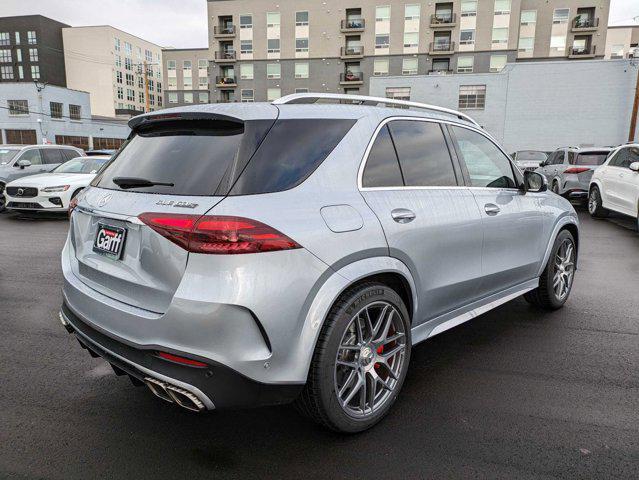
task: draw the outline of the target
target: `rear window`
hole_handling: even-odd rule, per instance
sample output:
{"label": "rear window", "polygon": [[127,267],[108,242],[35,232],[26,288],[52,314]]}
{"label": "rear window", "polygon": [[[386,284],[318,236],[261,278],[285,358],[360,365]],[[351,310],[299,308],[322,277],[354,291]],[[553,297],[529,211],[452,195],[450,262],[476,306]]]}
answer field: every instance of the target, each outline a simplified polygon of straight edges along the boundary
{"label": "rear window", "polygon": [[538,151],[518,151],[515,158],[519,161],[534,161],[541,162],[547,159],[548,155],[544,152]]}
{"label": "rear window", "polygon": [[593,166],[602,165],[606,160],[609,152],[593,152],[589,153],[582,153],[578,154],[575,161],[575,165],[584,165]]}

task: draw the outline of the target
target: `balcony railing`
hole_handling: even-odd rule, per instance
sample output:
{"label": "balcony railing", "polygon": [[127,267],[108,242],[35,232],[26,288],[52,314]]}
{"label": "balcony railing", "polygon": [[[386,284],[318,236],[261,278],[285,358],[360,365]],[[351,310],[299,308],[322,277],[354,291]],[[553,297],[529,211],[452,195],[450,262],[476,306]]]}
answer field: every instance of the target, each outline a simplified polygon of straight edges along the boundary
{"label": "balcony railing", "polygon": [[428,75],[447,75],[455,73],[452,71],[454,70],[446,69],[432,69],[428,71]]}
{"label": "balcony railing", "polygon": [[216,85],[219,86],[236,86],[237,82],[235,77],[233,76],[216,76]]}
{"label": "balcony railing", "polygon": [[577,47],[573,46],[569,52],[569,57],[578,58],[590,57],[594,57],[596,53],[596,44],[591,46]]}
{"label": "balcony railing", "polygon": [[341,31],[344,32],[363,31],[365,28],[365,19],[345,19],[341,21]]}
{"label": "balcony railing", "polygon": [[362,83],[364,79],[363,73],[359,72],[346,72],[340,74],[340,83]]}
{"label": "balcony railing", "polygon": [[578,15],[573,19],[572,28],[574,30],[594,29],[598,28],[599,24],[599,18],[594,18],[589,16],[585,16]]}
{"label": "balcony railing", "polygon": [[429,43],[429,53],[447,53],[455,51],[455,42],[447,41],[437,41]]}
{"label": "balcony railing", "polygon": [[342,58],[347,57],[363,57],[364,53],[364,47],[362,46],[343,46],[345,47],[341,47],[341,51],[340,53]]}
{"label": "balcony railing", "polygon": [[451,26],[456,24],[456,13],[436,13],[431,15],[431,19],[430,21],[431,27],[440,27]]}
{"label": "balcony railing", "polygon": [[224,50],[222,51],[216,51],[215,54],[215,60],[218,61],[235,61],[236,59],[236,52],[233,50]]}
{"label": "balcony railing", "polygon": [[214,26],[214,36],[231,36],[235,35],[236,31],[235,25],[226,25],[224,26]]}

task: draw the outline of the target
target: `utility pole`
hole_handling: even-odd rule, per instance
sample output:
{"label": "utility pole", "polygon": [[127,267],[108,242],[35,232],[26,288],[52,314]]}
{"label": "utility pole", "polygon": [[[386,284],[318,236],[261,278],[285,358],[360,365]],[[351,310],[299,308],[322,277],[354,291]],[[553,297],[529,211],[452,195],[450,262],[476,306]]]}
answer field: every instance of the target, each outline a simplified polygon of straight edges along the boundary
{"label": "utility pole", "polygon": [[150,112],[149,84],[148,77],[148,72],[147,70],[148,66],[146,60],[145,60],[143,64],[144,73],[144,80],[145,96],[146,112]]}
{"label": "utility pole", "polygon": [[[634,140],[637,124],[637,116],[639,112],[639,63],[637,66],[637,75],[635,93],[631,119],[630,124],[629,136],[628,141],[632,142]],[[633,60],[630,64],[634,66],[635,62]]]}

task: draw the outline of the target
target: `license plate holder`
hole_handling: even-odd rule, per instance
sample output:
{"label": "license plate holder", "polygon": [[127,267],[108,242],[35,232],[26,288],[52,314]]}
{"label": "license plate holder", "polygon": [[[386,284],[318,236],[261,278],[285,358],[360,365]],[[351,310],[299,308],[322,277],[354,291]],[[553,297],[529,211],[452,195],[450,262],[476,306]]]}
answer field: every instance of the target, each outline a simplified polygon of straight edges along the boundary
{"label": "license plate holder", "polygon": [[114,260],[120,260],[123,254],[127,231],[126,228],[113,226],[99,222],[93,246],[93,251],[97,253],[105,256]]}

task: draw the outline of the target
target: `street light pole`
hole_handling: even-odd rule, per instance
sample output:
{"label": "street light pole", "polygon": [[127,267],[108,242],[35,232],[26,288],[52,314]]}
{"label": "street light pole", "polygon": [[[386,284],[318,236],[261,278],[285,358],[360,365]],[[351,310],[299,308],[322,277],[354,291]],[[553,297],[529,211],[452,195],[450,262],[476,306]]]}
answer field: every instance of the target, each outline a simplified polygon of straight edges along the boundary
{"label": "street light pole", "polygon": [[[639,111],[639,68],[637,68],[636,88],[635,89],[634,102],[631,117],[629,134],[628,141],[630,142],[634,141],[635,137],[636,130],[637,124],[637,118]],[[630,64],[634,66],[635,64],[634,59]],[[639,65],[636,66],[639,67]]]}

